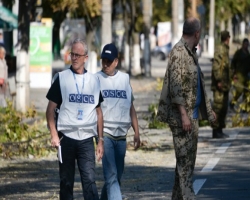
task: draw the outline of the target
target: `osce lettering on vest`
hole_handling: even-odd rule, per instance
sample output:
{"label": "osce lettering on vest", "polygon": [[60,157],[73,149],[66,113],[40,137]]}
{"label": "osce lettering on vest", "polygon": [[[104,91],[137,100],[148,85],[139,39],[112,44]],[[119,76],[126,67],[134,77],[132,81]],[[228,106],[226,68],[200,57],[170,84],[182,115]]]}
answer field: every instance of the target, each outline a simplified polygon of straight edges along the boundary
{"label": "osce lettering on vest", "polygon": [[69,94],[69,102],[80,103],[84,103],[93,104],[95,103],[94,99],[94,95],[80,94]]}
{"label": "osce lettering on vest", "polygon": [[118,98],[127,99],[127,95],[125,90],[102,90],[102,94],[103,98]]}

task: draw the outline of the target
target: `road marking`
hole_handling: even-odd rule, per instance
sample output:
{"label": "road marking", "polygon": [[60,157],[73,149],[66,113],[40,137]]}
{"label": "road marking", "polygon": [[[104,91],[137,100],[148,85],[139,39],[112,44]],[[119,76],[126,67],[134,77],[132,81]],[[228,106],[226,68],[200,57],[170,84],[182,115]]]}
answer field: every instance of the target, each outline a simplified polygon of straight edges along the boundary
{"label": "road marking", "polygon": [[193,183],[193,187],[195,195],[197,195],[199,191],[203,185],[205,183],[206,179],[196,179]]}
{"label": "road marking", "polygon": [[225,152],[231,144],[232,143],[223,143],[218,149],[218,150],[214,153],[219,154],[225,153]]}
{"label": "road marking", "polygon": [[216,165],[220,159],[221,158],[211,158],[208,162],[205,167],[202,167],[204,168],[200,171],[203,172],[209,172],[213,170],[213,169]]}

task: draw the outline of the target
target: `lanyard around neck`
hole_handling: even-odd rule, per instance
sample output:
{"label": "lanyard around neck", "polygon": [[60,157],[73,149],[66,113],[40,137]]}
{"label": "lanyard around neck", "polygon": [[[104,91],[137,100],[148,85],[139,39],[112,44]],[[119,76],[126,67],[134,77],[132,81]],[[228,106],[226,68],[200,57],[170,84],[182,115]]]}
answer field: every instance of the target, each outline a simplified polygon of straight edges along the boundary
{"label": "lanyard around neck", "polygon": [[[78,95],[82,94],[82,92],[84,88],[84,78],[83,76],[83,81],[81,93],[80,94],[77,82],[76,77],[74,72],[72,72],[74,77],[76,87],[78,94]],[[84,76],[84,73],[83,74]]]}

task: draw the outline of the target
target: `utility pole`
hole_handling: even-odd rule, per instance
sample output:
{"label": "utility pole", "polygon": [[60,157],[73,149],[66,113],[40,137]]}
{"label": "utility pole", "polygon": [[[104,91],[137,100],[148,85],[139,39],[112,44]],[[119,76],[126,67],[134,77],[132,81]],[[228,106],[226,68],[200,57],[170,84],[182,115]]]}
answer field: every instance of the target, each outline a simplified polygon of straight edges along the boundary
{"label": "utility pole", "polygon": [[143,64],[145,72],[145,76],[147,77],[151,77],[151,64],[150,47],[150,40],[149,36],[151,24],[152,14],[152,0],[143,0],[143,12],[144,30],[144,43],[143,60]]}
{"label": "utility pole", "polygon": [[29,66],[29,42],[30,20],[30,16],[31,6],[35,6],[36,0],[23,0],[22,3],[19,3],[18,16],[18,31],[17,56],[16,67],[17,65],[16,78],[17,83],[16,86],[16,110],[23,112],[26,112],[27,109],[30,105],[30,87]]}
{"label": "utility pole", "polygon": [[214,18],[215,12],[215,0],[210,0],[210,7],[209,24],[209,30],[208,47],[208,53],[210,57],[213,57],[214,55],[214,28],[215,24],[214,22],[215,16]]}
{"label": "utility pole", "polygon": [[102,0],[102,38],[102,48],[107,44],[112,42],[112,19],[111,15],[112,11],[112,0]]}

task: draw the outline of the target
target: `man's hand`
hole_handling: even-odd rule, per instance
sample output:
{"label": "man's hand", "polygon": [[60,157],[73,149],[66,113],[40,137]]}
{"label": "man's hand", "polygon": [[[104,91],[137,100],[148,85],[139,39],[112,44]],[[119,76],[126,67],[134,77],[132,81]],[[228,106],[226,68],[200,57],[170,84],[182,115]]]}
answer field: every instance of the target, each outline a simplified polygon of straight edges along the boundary
{"label": "man's hand", "polygon": [[222,90],[220,89],[222,89],[222,84],[223,83],[219,82],[217,84],[218,89]]}
{"label": "man's hand", "polygon": [[188,116],[186,115],[188,114],[183,114],[182,117],[182,126],[184,131],[189,132],[191,131],[192,127],[191,122]]}
{"label": "man's hand", "polygon": [[237,75],[234,75],[233,77],[233,81],[236,82],[238,81],[238,79]]}
{"label": "man's hand", "polygon": [[137,150],[140,146],[140,138],[139,134],[137,135],[136,133],[134,136],[134,149]]}
{"label": "man's hand", "polygon": [[211,123],[215,123],[217,121],[217,117],[215,112],[213,110],[212,113],[214,118],[215,119],[211,121]]}
{"label": "man's hand", "polygon": [[178,109],[179,109],[181,115],[182,125],[183,130],[187,132],[190,132],[192,128],[191,122],[187,114],[185,107],[182,105],[178,105]]}
{"label": "man's hand", "polygon": [[53,136],[51,136],[51,146],[57,148],[60,144],[60,140],[58,134],[53,134]]}
{"label": "man's hand", "polygon": [[97,160],[98,162],[102,159],[104,151],[104,145],[103,147],[104,141],[103,140],[99,140],[98,143],[96,151]]}

